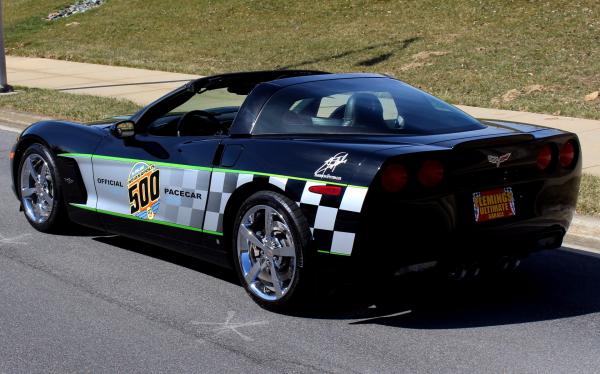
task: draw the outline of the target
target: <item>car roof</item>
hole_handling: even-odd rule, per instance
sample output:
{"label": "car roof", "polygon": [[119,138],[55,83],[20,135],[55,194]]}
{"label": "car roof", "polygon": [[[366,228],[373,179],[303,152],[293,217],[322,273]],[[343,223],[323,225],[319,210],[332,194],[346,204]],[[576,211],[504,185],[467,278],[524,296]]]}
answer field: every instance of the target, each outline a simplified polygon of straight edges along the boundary
{"label": "car roof", "polygon": [[267,82],[270,84],[275,85],[279,87],[285,87],[297,84],[319,81],[336,80],[344,79],[365,78],[386,78],[387,76],[379,74],[369,73],[328,73],[324,74],[305,75],[281,78]]}
{"label": "car roof", "polygon": [[256,71],[229,73],[200,78],[194,81],[190,82],[196,91],[203,89],[215,89],[239,85],[246,86],[254,86],[263,83],[268,83],[276,86],[280,88],[292,85],[309,82],[318,81],[359,78],[382,78],[387,76],[378,74],[368,73],[330,73],[321,71],[307,70],[271,70],[269,71]]}

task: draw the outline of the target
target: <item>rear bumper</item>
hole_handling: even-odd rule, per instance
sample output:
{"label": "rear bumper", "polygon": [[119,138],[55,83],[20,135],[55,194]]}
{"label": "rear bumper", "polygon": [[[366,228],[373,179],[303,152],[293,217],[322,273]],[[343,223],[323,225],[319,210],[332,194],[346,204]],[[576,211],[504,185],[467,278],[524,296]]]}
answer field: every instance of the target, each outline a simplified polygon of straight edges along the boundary
{"label": "rear bumper", "polygon": [[492,229],[475,232],[458,232],[441,235],[432,232],[428,237],[419,239],[399,237],[386,243],[374,242],[369,246],[364,245],[353,252],[351,256],[320,255],[318,263],[320,276],[336,283],[352,283],[367,276],[372,278],[392,276],[440,265],[450,267],[455,265],[472,264],[497,264],[499,259],[510,258],[523,258],[536,251],[560,248],[567,229],[565,222],[536,220],[517,224],[501,226]]}
{"label": "rear bumper", "polygon": [[538,250],[559,248],[572,220],[576,207],[580,176],[577,171],[568,176],[513,185],[517,200],[515,217],[497,219],[482,223],[475,223],[471,191],[461,192],[416,200],[385,200],[380,197],[367,201],[354,251],[350,257],[346,258],[330,255],[322,260],[324,271],[332,271],[341,274],[372,272],[380,274],[394,274],[399,269],[416,264],[431,263],[453,263],[486,262],[503,257],[523,257]]}

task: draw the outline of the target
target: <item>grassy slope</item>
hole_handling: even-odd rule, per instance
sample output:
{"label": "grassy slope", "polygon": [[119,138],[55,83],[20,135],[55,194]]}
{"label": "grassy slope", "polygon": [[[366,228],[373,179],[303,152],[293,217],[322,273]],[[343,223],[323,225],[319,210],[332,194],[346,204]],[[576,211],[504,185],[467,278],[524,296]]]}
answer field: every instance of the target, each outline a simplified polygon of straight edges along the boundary
{"label": "grassy slope", "polygon": [[[63,20],[48,23],[40,18],[70,1],[54,0],[13,0],[6,3],[6,35],[9,54],[38,56],[202,74],[240,70],[278,68],[313,68],[334,71],[373,71],[391,73],[454,103],[551,113],[600,119],[600,100],[589,103],[583,101],[584,95],[600,88],[600,2],[593,0],[508,1],[504,0],[477,1],[473,0],[375,1],[340,0],[322,1],[291,1],[269,0],[254,1],[226,0],[218,1],[180,0],[176,3],[159,0],[110,0],[103,7]],[[511,89],[531,92],[504,103],[500,97]],[[68,26],[73,21],[81,24]]]}
{"label": "grassy slope", "polygon": [[109,117],[120,114],[132,114],[138,110],[139,106],[129,101],[110,98],[98,97],[86,95],[76,95],[49,90],[17,88],[18,94],[5,96],[0,96],[0,108],[5,109],[33,113],[55,118],[82,121],[91,121]]}
{"label": "grassy slope", "polygon": [[588,215],[600,216],[600,178],[598,177],[584,174],[581,184],[577,210],[578,213]]}

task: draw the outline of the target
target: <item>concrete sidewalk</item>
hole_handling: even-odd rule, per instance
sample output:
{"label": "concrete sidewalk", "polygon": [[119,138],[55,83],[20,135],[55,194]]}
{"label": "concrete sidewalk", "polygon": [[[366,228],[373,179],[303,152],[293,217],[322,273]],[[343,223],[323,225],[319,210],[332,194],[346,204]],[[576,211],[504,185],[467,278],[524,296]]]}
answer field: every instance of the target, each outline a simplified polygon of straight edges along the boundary
{"label": "concrete sidewalk", "polygon": [[[127,99],[142,105],[147,104],[190,80],[201,76],[147,70],[46,59],[7,56],[8,82],[13,85],[40,88],[48,88],[76,94],[86,94]],[[600,176],[600,121],[523,112],[462,106],[457,107],[478,118],[509,120],[562,129],[576,133],[582,142],[584,172]]]}
{"label": "concrete sidewalk", "polygon": [[75,94],[84,94],[127,99],[139,104],[145,105],[191,80],[201,76],[122,67],[100,65],[48,59],[7,56],[7,74],[10,85],[17,86],[52,89]]}

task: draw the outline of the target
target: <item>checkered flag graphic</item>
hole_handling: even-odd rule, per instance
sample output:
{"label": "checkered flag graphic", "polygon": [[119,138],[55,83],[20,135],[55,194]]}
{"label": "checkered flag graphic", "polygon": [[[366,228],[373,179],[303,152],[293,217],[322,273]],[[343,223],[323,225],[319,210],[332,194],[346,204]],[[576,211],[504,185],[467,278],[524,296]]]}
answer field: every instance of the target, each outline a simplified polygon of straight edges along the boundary
{"label": "checkered flag graphic", "polygon": [[239,173],[213,172],[203,230],[222,232],[224,211],[231,194],[240,186],[258,179],[262,179],[286,193],[298,204],[307,219],[316,248],[321,251],[350,255],[352,251],[363,203],[367,192],[366,188],[349,186],[343,188],[342,196],[332,196],[317,194],[309,191],[310,186],[323,185],[324,182],[298,180],[290,178],[272,176],[268,177]]}

